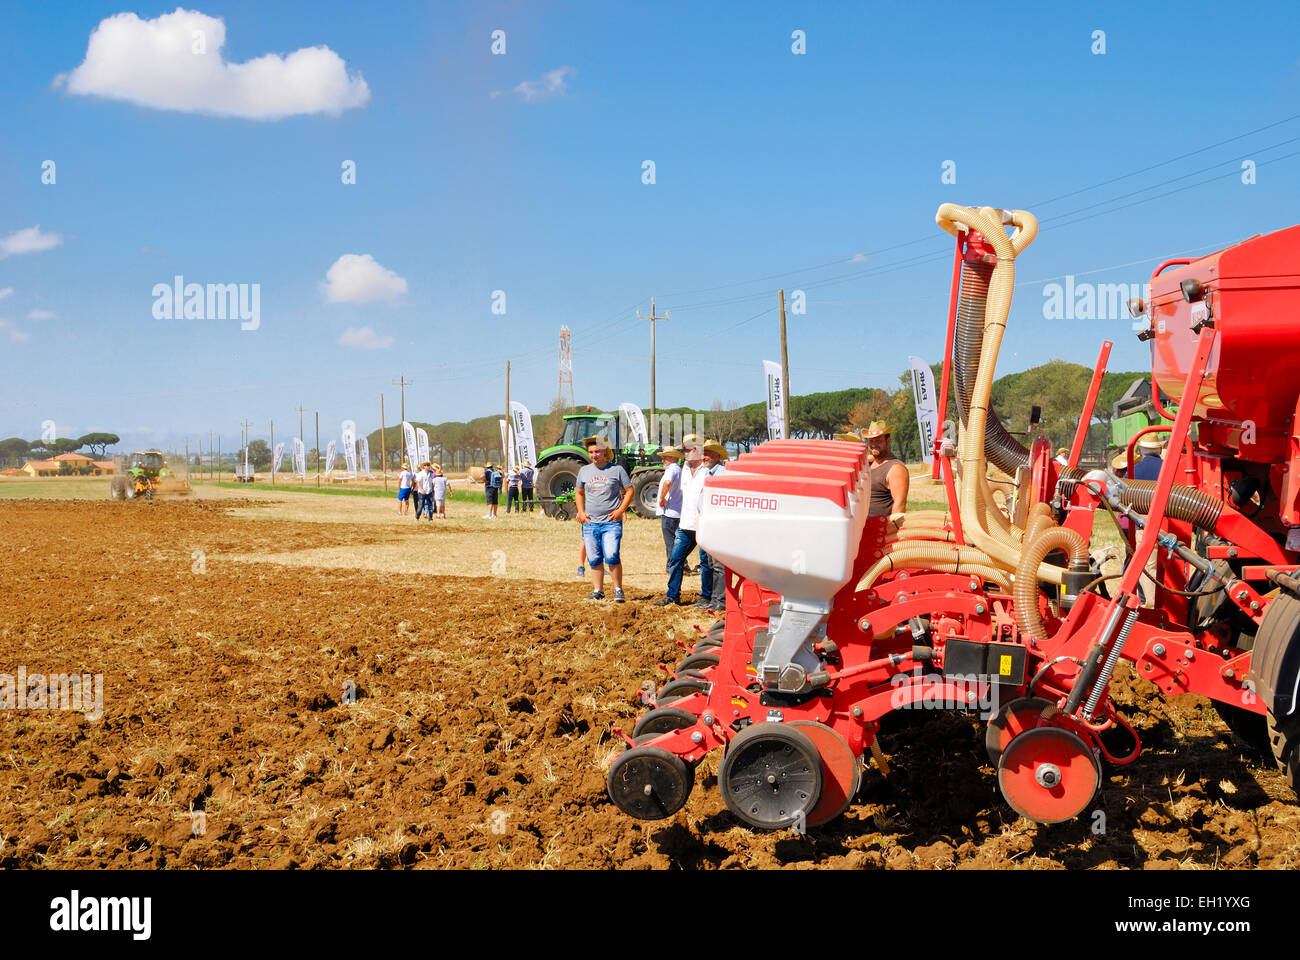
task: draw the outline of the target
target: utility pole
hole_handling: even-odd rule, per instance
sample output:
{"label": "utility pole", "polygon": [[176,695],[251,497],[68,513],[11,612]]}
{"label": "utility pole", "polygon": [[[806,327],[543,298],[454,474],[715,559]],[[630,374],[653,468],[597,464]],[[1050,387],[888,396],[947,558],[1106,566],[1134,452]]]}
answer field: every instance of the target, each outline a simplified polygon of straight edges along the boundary
{"label": "utility pole", "polygon": [[405,386],[413,385],[413,381],[406,381],[403,374],[399,374],[399,381],[392,381],[392,384],[398,386],[401,390],[401,397],[400,406],[402,421],[405,422],[404,399],[404,390]]}
{"label": "utility pole", "polygon": [[245,420],[240,422],[243,431],[244,461],[244,467],[243,476],[248,478],[249,472],[249,428],[252,426],[250,421]]}
{"label": "utility pole", "polygon": [[319,412],[315,411],[315,420],[316,426],[315,431],[316,439],[315,441],[317,466],[316,475],[316,485],[319,490],[320,484],[320,476],[321,458],[319,442]]}
{"label": "utility pole", "polygon": [[387,475],[386,446],[386,431],[385,420],[384,397],[382,392],[380,396],[381,404],[381,472],[383,476],[384,487],[384,491],[388,492]]}
{"label": "utility pole", "polygon": [[214,435],[212,430],[210,430],[209,459],[210,468],[209,473],[209,478],[213,479],[213,463],[214,449]]}
{"label": "utility pole", "polygon": [[656,320],[669,320],[669,311],[660,316],[655,313],[655,298],[651,297],[651,314],[647,317],[637,312],[637,317],[642,320],[649,319],[651,326],[650,388],[651,409],[650,432],[651,442],[658,442],[658,428],[656,412],[656,370],[655,366],[656,350]]}
{"label": "utility pole", "polygon": [[271,479],[274,483],[275,453],[274,419],[270,420],[270,428],[272,463],[272,472]]}
{"label": "utility pole", "polygon": [[222,469],[221,464],[221,438],[218,434],[217,439],[217,461],[216,466],[218,483],[220,478],[220,474]]}
{"label": "utility pole", "polygon": [[783,438],[790,439],[790,408],[789,404],[790,390],[786,327],[786,317],[784,295],[783,289],[778,289],[779,302],[782,386],[782,404]]}

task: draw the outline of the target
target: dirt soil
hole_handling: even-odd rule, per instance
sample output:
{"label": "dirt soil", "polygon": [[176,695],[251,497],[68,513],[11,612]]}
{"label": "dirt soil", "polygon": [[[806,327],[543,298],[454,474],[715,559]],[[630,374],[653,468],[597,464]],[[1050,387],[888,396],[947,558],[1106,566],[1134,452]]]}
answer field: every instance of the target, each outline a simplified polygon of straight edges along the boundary
{"label": "dirt soil", "polygon": [[387,535],[373,526],[238,516],[234,502],[191,499],[150,503],[10,501],[0,504],[0,576],[5,586],[0,632],[0,673],[103,673],[103,717],[32,709],[0,711],[0,867],[608,867],[1173,868],[1300,867],[1300,808],[1273,767],[1233,740],[1206,700],[1155,700],[1147,683],[1124,676],[1117,698],[1131,713],[1148,747],[1135,765],[1109,770],[1093,816],[1050,828],[1019,819],[1001,800],[974,716],[940,713],[892,718],[881,737],[892,768],[886,779],[872,767],[848,815],[807,835],[756,833],[737,825],[716,792],[716,756],[705,760],[688,806],[667,822],[639,823],[620,813],[604,795],[605,767],[621,746],[609,728],[632,727],[640,684],[682,656],[675,640],[694,643],[693,617],[648,605],[649,594],[631,590],[627,605],[586,603],[583,583],[402,575],[241,560],[236,557],[372,543]]}

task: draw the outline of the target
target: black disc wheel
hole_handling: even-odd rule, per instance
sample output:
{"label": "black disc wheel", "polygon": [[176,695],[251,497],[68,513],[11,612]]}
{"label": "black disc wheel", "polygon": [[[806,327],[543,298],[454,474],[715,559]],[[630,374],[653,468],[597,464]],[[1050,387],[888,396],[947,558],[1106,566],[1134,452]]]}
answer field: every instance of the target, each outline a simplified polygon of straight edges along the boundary
{"label": "black disc wheel", "polygon": [[1294,715],[1279,721],[1272,711],[1268,712],[1266,720],[1272,753],[1295,795],[1300,798],[1300,715]]}
{"label": "black disc wheel", "polygon": [[627,815],[642,820],[660,820],[672,816],[685,804],[694,783],[694,770],[679,757],[663,749],[647,746],[637,746],[627,750],[612,761],[607,778],[607,791],[611,800]]}
{"label": "black disc wheel", "polygon": [[716,641],[708,638],[699,641],[694,647],[692,652],[696,654],[705,653],[717,654],[722,645],[720,641]]}
{"label": "black disc wheel", "polygon": [[720,643],[723,640],[725,631],[725,621],[720,619],[710,626],[706,634],[707,638],[716,640]]}
{"label": "black disc wheel", "polygon": [[684,671],[701,672],[720,663],[720,657],[716,653],[708,652],[693,653],[682,660],[677,666],[675,673],[680,676]]}
{"label": "black disc wheel", "polygon": [[670,681],[657,691],[656,700],[661,705],[667,698],[682,697],[697,693],[704,692],[707,688],[707,683],[704,679],[697,677],[684,677]]}
{"label": "black disc wheel", "polygon": [[717,775],[726,806],[743,822],[760,829],[779,829],[806,824],[819,800],[823,784],[822,762],[817,749],[809,737],[797,728],[783,724],[765,722],[749,725],[730,742]]}
{"label": "black disc wheel", "polygon": [[658,735],[693,726],[698,720],[698,716],[686,710],[669,706],[662,706],[651,710],[641,716],[634,727],[632,733],[633,738],[638,740],[644,734]]}

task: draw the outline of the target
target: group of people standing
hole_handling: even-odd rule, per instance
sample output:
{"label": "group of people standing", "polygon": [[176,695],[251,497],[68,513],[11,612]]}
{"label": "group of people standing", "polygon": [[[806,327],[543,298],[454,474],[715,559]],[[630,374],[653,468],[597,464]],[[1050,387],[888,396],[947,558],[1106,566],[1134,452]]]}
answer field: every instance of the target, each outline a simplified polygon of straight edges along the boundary
{"label": "group of people standing", "polygon": [[701,441],[692,434],[684,438],[685,454],[671,445],[663,448],[658,452],[666,467],[659,488],[658,507],[666,550],[668,579],[665,597],[655,602],[656,606],[683,605],[681,590],[689,556],[698,547],[701,582],[700,598],[694,606],[721,613],[725,608],[726,568],[698,545],[696,537],[705,479],[724,473],[728,455],[724,446],[714,441]]}
{"label": "group of people standing", "polygon": [[429,520],[446,519],[445,502],[451,481],[443,474],[441,465],[426,461],[413,473],[407,463],[403,463],[399,479],[398,504],[398,514],[404,516],[408,514],[411,500],[415,502],[415,520],[419,520],[424,512]]}
{"label": "group of people standing", "polygon": [[534,498],[535,470],[526,459],[520,466],[511,467],[507,476],[490,462],[485,464],[483,481],[488,512],[483,519],[496,519],[501,490],[504,485],[507,492],[507,515],[514,508],[515,512],[533,512]]}

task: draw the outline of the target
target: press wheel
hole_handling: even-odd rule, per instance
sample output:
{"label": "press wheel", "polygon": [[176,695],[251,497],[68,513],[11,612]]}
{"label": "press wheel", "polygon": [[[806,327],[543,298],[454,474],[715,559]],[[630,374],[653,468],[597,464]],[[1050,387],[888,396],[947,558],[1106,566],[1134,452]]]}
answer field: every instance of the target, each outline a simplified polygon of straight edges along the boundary
{"label": "press wheel", "polygon": [[660,703],[668,698],[685,696],[706,691],[708,684],[704,679],[696,677],[684,677],[670,681],[657,691],[656,701]]}
{"label": "press wheel", "polygon": [[684,805],[694,784],[694,769],[677,756],[665,750],[649,746],[636,746],[625,751],[611,762],[607,778],[607,791],[610,798],[624,813],[641,820],[660,820],[672,816]]}
{"label": "press wheel", "polygon": [[985,745],[992,766],[997,769],[1003,751],[1009,742],[1017,735],[1027,730],[1041,725],[1041,715],[1044,709],[1053,706],[1052,702],[1040,697],[1026,697],[1010,701],[989,721],[986,728]]}
{"label": "press wheel", "polygon": [[818,826],[837,818],[847,810],[860,789],[863,775],[863,765],[859,757],[853,753],[846,739],[837,731],[823,724],[812,721],[792,721],[789,726],[799,729],[811,739],[818,751],[821,759],[823,784],[820,797],[816,805],[806,818],[807,826]]}
{"label": "press wheel", "polygon": [[633,738],[637,739],[644,734],[651,734],[656,736],[676,730],[694,726],[699,717],[684,709],[667,706],[660,706],[645,713],[638,720],[632,731]]}
{"label": "press wheel", "polygon": [[1010,741],[1002,752],[998,772],[998,783],[1004,798],[1020,814],[1040,823],[1051,824],[1074,819],[1088,807],[1100,786],[1101,772],[1097,759],[1084,740],[1072,732],[1056,727],[1038,727],[1025,731]]}
{"label": "press wheel", "polygon": [[765,722],[749,725],[730,742],[719,769],[718,781],[726,805],[740,820],[760,829],[781,829],[800,823],[808,823],[819,801],[823,785],[822,761],[816,746],[808,735],[793,725]]}

